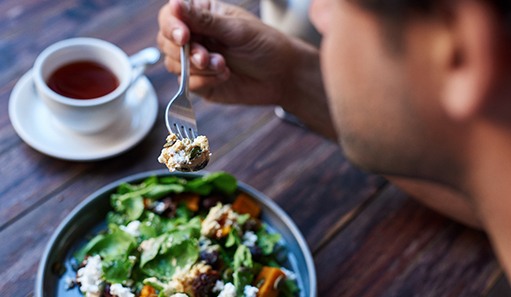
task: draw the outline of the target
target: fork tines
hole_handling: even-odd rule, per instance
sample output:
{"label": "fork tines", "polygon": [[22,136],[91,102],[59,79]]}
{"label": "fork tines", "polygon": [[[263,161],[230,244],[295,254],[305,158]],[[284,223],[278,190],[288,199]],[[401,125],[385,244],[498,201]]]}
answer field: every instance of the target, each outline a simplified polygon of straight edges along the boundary
{"label": "fork tines", "polygon": [[169,129],[171,133],[175,134],[181,139],[187,138],[192,139],[192,140],[198,136],[197,130],[195,130],[192,128],[184,125],[177,122],[175,122],[171,124]]}

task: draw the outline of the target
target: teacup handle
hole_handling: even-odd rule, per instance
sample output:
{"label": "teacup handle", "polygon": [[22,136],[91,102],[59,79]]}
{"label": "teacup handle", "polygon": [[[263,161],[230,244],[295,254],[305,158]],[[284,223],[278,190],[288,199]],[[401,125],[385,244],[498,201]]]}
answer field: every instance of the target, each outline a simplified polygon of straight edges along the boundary
{"label": "teacup handle", "polygon": [[148,47],[136,53],[129,57],[129,59],[133,69],[133,74],[131,79],[131,83],[136,82],[144,73],[147,66],[157,63],[160,59],[161,55],[160,51],[154,47]]}

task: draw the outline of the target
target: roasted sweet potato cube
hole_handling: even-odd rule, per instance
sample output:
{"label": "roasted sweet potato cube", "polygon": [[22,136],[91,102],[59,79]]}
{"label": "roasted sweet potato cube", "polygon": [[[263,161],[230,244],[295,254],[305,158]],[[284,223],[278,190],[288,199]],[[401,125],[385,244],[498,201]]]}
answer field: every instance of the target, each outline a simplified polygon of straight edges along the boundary
{"label": "roasted sweet potato cube", "polygon": [[278,287],[280,282],[285,279],[285,273],[281,269],[274,267],[264,266],[259,273],[255,281],[254,280],[254,285],[258,286],[259,290],[256,297],[278,297],[279,293]]}
{"label": "roasted sweet potato cube", "polygon": [[244,193],[240,193],[233,202],[232,207],[233,210],[240,214],[248,214],[252,217],[254,218],[258,218],[260,214],[261,210],[260,206],[248,195]]}
{"label": "roasted sweet potato cube", "polygon": [[156,290],[152,287],[148,285],[144,285],[140,293],[140,296],[138,297],[157,297]]}
{"label": "roasted sweet potato cube", "polygon": [[182,193],[184,194],[180,194],[179,199],[180,202],[184,203],[189,210],[193,212],[194,212],[198,211],[199,207],[200,197],[198,194],[190,193]]}

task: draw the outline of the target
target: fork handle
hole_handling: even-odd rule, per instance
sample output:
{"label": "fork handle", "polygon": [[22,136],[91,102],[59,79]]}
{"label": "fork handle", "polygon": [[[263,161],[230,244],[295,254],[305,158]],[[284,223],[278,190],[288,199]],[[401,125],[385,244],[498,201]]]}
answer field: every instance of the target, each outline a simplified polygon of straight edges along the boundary
{"label": "fork handle", "polygon": [[190,45],[191,44],[187,43],[185,45],[180,48],[181,70],[181,83],[180,87],[179,92],[186,95],[188,98],[189,94],[189,75],[190,61],[189,57],[190,53]]}

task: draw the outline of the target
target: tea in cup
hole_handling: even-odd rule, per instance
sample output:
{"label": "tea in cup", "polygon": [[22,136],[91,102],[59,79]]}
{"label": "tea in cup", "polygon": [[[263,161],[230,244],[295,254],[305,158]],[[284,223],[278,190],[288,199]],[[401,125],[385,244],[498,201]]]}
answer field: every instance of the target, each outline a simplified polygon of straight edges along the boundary
{"label": "tea in cup", "polygon": [[59,124],[78,133],[95,133],[106,129],[111,125],[121,116],[125,115],[124,101],[127,91],[134,80],[142,72],[131,64],[129,58],[126,53],[113,44],[103,40],[91,38],[73,38],[58,42],[43,50],[36,60],[33,69],[33,77],[37,93]]}

